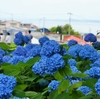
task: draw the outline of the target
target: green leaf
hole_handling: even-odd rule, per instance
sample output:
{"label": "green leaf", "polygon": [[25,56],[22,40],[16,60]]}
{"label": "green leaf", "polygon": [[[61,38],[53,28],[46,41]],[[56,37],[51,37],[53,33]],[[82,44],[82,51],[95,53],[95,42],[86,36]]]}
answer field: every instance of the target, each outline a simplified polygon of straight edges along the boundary
{"label": "green leaf", "polygon": [[83,84],[81,85],[86,86],[87,86],[94,90],[95,92],[95,86],[94,86],[97,81],[98,80],[94,78],[90,78],[82,82]]}
{"label": "green leaf", "polygon": [[64,77],[72,73],[72,72],[69,66],[65,66],[65,67],[59,70],[59,73]]}
{"label": "green leaf", "polygon": [[[65,92],[63,93],[62,93],[55,98],[56,99],[69,99],[68,96],[69,98],[69,94]],[[75,99],[76,99],[76,98],[75,97]]]}
{"label": "green leaf", "polygon": [[3,71],[4,69],[4,74],[11,76],[16,76],[21,72],[19,67],[15,66],[2,66]]}
{"label": "green leaf", "polygon": [[14,96],[20,97],[21,98],[26,97],[25,94],[25,92],[19,89],[20,90],[14,90]]}
{"label": "green leaf", "polygon": [[63,80],[60,84],[58,88],[58,94],[62,93],[62,92],[66,91],[69,86],[69,81],[67,80]]}
{"label": "green leaf", "polygon": [[63,77],[59,72],[58,70],[54,75],[55,79],[59,81],[60,81],[64,78]]}
{"label": "green leaf", "polygon": [[55,99],[58,95],[58,91],[56,90],[54,91],[52,91],[49,95],[49,99]]}
{"label": "green leaf", "polygon": [[31,97],[37,95],[37,93],[33,91],[26,91],[25,93],[26,97]]}
{"label": "green leaf", "polygon": [[[80,99],[91,99],[93,97],[91,96],[86,96],[79,98]],[[93,98],[96,99],[98,98]]]}
{"label": "green leaf", "polygon": [[39,93],[38,94],[33,96],[33,97],[30,98],[32,99],[42,99],[43,96]]}
{"label": "green leaf", "polygon": [[69,74],[69,76],[78,77],[83,78],[89,76],[87,74],[81,73],[75,73],[73,74]]}
{"label": "green leaf", "polygon": [[72,93],[73,90],[81,86],[82,84],[82,82],[78,82],[72,85],[68,88],[69,93]]}
{"label": "green leaf", "polygon": [[16,90],[20,90],[18,89],[22,90],[25,90],[26,89],[28,85],[24,84],[20,84],[22,85],[18,85],[13,89]]}
{"label": "green leaf", "polygon": [[10,48],[6,43],[2,42],[0,42],[0,48],[2,48],[4,50],[8,50]]}

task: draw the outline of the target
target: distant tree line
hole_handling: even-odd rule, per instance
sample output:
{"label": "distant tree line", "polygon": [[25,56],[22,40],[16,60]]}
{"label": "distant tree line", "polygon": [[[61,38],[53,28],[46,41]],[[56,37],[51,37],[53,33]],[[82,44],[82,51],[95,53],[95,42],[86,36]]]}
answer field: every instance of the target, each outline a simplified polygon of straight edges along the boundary
{"label": "distant tree line", "polygon": [[72,25],[66,24],[63,26],[52,27],[48,30],[50,30],[50,32],[58,33],[57,32],[60,34],[69,34],[69,26],[70,28],[70,35],[80,35],[80,33],[74,30],[71,26]]}

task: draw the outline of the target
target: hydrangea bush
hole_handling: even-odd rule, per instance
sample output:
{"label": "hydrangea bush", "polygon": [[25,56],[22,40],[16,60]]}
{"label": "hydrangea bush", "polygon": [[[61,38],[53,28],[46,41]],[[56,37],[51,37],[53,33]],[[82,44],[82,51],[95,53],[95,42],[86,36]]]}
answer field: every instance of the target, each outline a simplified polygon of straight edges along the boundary
{"label": "hydrangea bush", "polygon": [[[69,44],[64,44],[60,45],[59,43],[54,40],[50,40],[49,38],[45,36],[39,39],[40,44],[35,44],[27,43],[29,39],[27,37],[23,37],[22,32],[20,32],[15,35],[14,44],[8,45],[4,43],[0,42],[0,99],[100,99],[100,53],[97,47],[91,45],[85,44],[87,45],[82,45],[78,44],[73,41],[68,45]],[[86,36],[86,40],[90,42],[90,41],[95,43],[96,39],[93,35],[90,34],[89,36]]]}

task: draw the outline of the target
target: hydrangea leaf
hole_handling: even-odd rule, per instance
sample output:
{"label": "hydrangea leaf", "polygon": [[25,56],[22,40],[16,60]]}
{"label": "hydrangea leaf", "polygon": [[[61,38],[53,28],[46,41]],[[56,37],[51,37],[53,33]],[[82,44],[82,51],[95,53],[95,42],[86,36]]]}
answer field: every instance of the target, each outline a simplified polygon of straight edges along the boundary
{"label": "hydrangea leaf", "polygon": [[66,91],[69,86],[69,81],[67,80],[63,80],[60,84],[58,88],[58,92],[59,94],[65,91],[65,89]]}

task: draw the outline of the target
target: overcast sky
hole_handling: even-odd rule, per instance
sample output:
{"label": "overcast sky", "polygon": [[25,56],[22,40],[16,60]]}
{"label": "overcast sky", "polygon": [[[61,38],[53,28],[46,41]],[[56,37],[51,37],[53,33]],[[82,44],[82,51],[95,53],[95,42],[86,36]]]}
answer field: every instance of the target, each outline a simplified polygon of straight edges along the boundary
{"label": "overcast sky", "polygon": [[97,30],[100,30],[100,0],[0,0],[0,19],[3,20],[13,19],[16,20],[23,22],[32,23],[40,27],[42,27],[44,23],[45,25],[45,27],[49,28],[53,26],[62,25],[69,23],[69,12],[72,13],[71,18],[71,24],[73,28],[77,31],[78,31],[82,33],[87,32],[91,32],[96,33]]}

